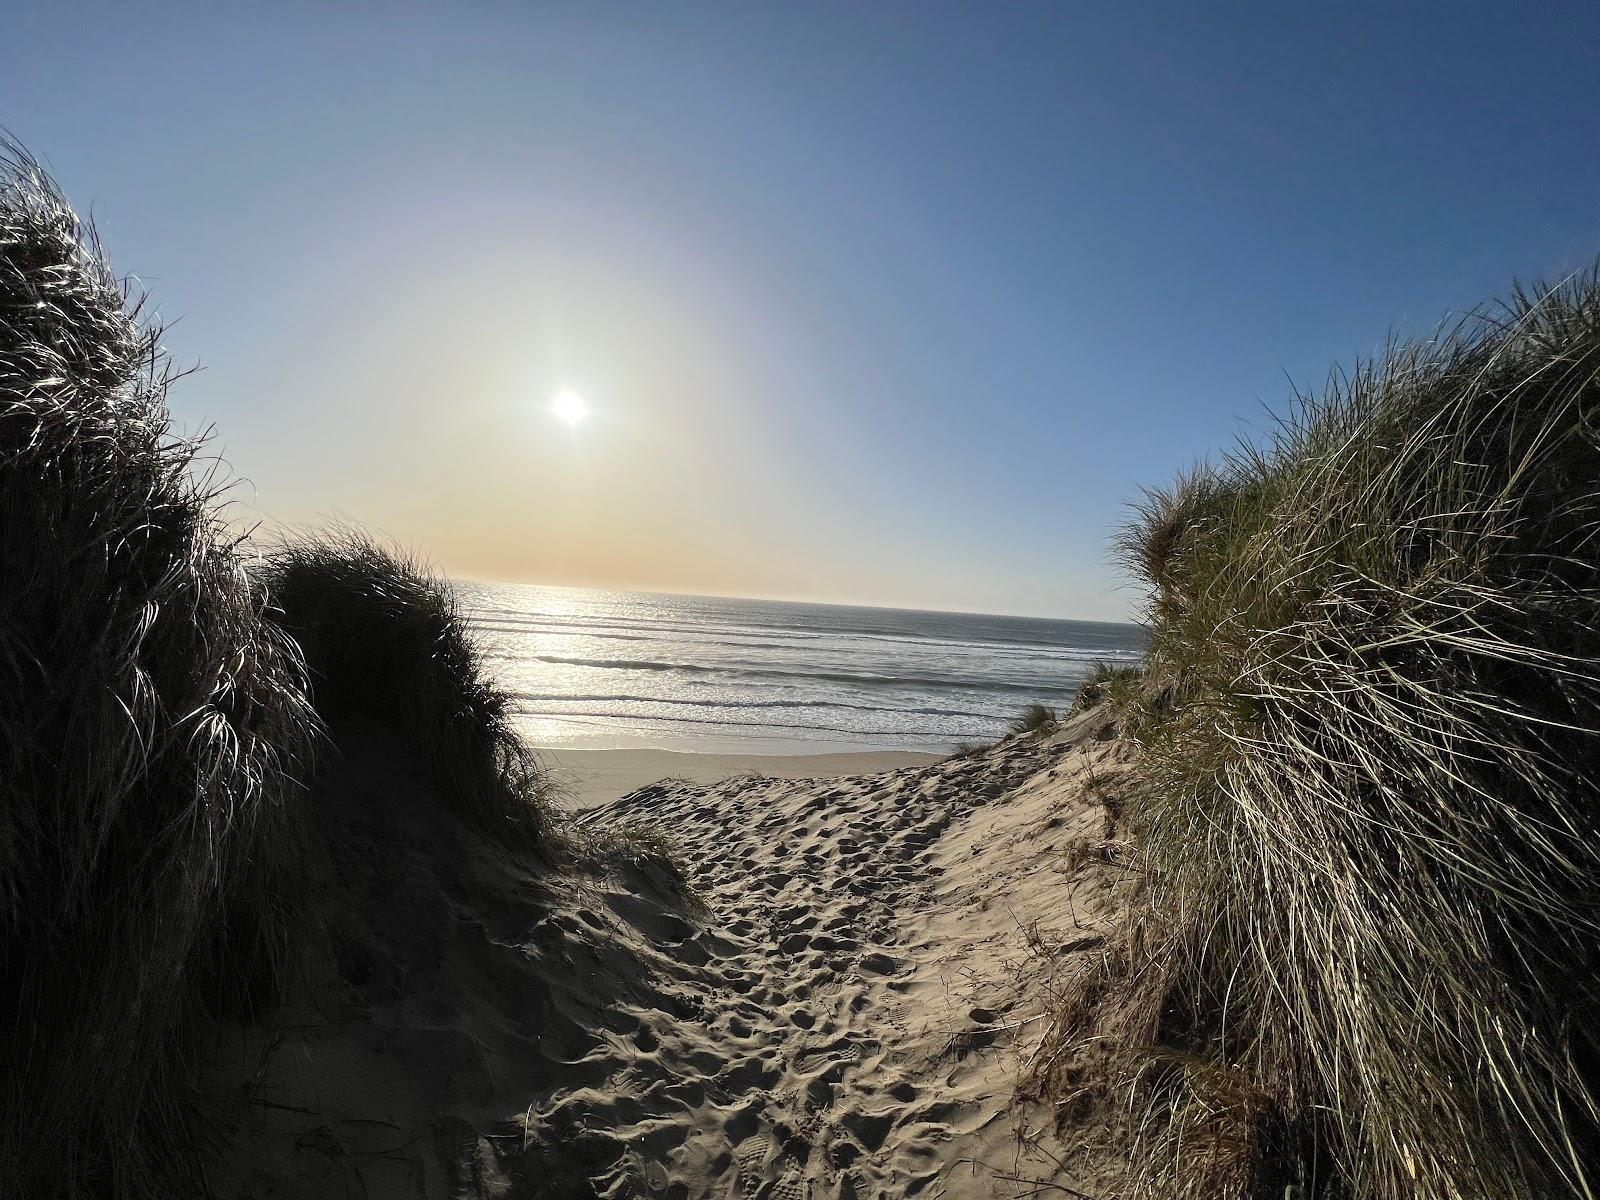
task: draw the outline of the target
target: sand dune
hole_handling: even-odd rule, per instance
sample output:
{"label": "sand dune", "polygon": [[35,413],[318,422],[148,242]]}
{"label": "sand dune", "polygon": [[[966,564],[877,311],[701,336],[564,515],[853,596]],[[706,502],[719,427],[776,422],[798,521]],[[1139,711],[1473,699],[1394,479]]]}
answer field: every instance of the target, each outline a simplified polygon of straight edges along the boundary
{"label": "sand dune", "polygon": [[[252,1101],[239,1094],[238,1163],[223,1192],[258,1197],[408,1196],[813,1197],[1025,1196],[1043,1180],[1074,1188],[1047,1115],[1015,1097],[1019,1069],[1039,1040],[1051,976],[1096,951],[1112,911],[1116,867],[1081,850],[1105,836],[1105,815],[1082,781],[1119,770],[1121,748],[1094,713],[1051,739],[1015,739],[965,759],[821,781],[742,777],[710,785],[662,782],[588,813],[596,828],[649,819],[677,837],[697,902],[683,900],[664,871],[625,865],[600,876],[536,871],[488,845],[434,804],[393,743],[376,743],[329,787],[340,906],[356,915],[342,932],[346,980],[322,980],[315,1003],[280,1030]],[[267,1046],[240,1046],[232,1069],[242,1074]]]}

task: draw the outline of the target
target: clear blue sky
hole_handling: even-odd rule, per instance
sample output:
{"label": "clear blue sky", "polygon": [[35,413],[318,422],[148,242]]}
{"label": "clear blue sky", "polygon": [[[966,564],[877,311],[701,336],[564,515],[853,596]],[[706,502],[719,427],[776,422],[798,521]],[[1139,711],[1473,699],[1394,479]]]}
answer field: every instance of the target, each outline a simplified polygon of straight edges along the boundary
{"label": "clear blue sky", "polygon": [[[0,122],[49,164],[80,208],[92,208],[119,270],[138,274],[158,300],[178,362],[203,366],[172,398],[186,428],[215,423],[224,457],[245,478],[239,513],[299,524],[338,512],[369,522],[462,575],[1086,617],[1124,614],[1104,543],[1136,489],[1216,451],[1329,369],[1527,277],[1563,273],[1600,251],[1600,13],[1593,5],[1236,5],[778,5],[95,6],[19,4],[0,17]],[[592,417],[570,431],[548,413],[561,389],[583,393]]]}

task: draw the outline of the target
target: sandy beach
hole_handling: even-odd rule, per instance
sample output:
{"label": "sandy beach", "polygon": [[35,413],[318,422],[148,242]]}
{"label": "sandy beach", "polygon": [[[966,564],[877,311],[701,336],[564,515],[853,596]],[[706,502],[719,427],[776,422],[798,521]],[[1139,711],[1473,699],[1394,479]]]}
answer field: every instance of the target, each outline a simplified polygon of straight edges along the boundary
{"label": "sandy beach", "polygon": [[543,749],[539,752],[568,806],[582,811],[621,797],[637,789],[664,779],[694,783],[713,783],[739,776],[785,779],[824,778],[875,773],[937,762],[939,755],[902,751],[785,755],[743,755],[682,752],[651,749]]}

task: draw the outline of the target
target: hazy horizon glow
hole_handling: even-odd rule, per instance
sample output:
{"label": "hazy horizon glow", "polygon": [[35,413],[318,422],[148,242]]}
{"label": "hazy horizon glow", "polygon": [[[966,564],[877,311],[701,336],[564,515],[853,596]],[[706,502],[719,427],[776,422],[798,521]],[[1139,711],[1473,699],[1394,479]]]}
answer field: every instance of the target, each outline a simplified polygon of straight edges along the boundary
{"label": "hazy horizon glow", "polygon": [[[171,394],[182,426],[218,429],[217,449],[240,476],[238,520],[297,528],[348,515],[469,579],[1115,620],[1131,610],[1104,550],[1128,500],[1266,420],[1329,369],[1531,276],[1564,274],[1600,250],[1596,12],[1362,5],[1302,14],[1263,4],[1218,15],[1175,3],[1137,13],[1071,6],[489,4],[247,8],[14,5],[0,52],[0,123],[38,155],[101,229],[117,270],[139,276],[172,326],[166,342],[179,366],[203,366]],[[554,406],[568,392],[584,402],[562,419]]]}

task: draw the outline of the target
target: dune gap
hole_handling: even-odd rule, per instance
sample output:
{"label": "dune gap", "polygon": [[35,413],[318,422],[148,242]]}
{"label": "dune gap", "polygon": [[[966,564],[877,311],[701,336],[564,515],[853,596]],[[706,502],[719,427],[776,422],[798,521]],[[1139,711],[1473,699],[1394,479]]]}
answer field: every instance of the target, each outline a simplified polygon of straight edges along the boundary
{"label": "dune gap", "polygon": [[316,1000],[272,1035],[242,1041],[236,1067],[255,1055],[265,1064],[253,1096],[238,1095],[237,1175],[224,1190],[245,1196],[740,1197],[1016,1196],[1081,1188],[1046,1110],[1017,1097],[1017,1079],[1043,1035],[1051,983],[1083,956],[1097,954],[1118,910],[1118,874],[1099,786],[1125,769],[1126,749],[1093,711],[1050,736],[1015,738],[962,758],[870,776],[809,780],[742,777],[711,785],[654,783],[584,817],[598,827],[648,820],[679,842],[688,889],[657,869],[624,863],[599,872],[529,870],[429,800],[427,780],[394,742],[373,741],[325,782],[325,809],[336,856],[328,881],[344,921],[340,972],[311,989]]}

